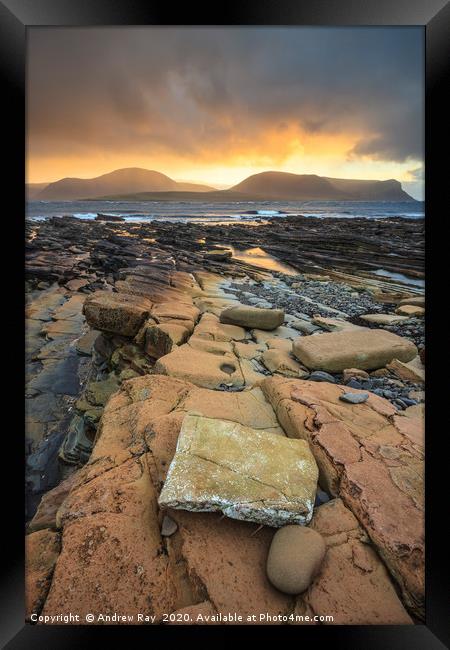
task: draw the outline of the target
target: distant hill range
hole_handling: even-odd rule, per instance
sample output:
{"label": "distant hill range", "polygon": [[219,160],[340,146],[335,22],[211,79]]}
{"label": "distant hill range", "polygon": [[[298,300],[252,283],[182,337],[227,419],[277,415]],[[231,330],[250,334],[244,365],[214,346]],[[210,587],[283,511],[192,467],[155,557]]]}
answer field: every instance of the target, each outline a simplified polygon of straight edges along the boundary
{"label": "distant hill range", "polygon": [[415,200],[402,189],[400,182],[392,179],[384,181],[338,179],[305,174],[301,175],[283,172],[270,171],[253,175],[228,190],[256,196],[265,197],[269,199],[300,200],[383,200],[396,201]]}
{"label": "distant hill range", "polygon": [[58,201],[96,198],[104,195],[131,194],[147,191],[155,192],[176,191],[182,191],[205,192],[214,190],[214,188],[204,185],[189,183],[180,183],[159,172],[138,168],[124,168],[90,179],[66,178],[47,184],[39,191],[35,191],[36,184],[32,184],[31,188],[34,200],[41,200]]}
{"label": "distant hill range", "polygon": [[53,201],[85,199],[122,200],[164,200],[207,201],[211,202],[241,200],[318,200],[415,201],[402,188],[400,182],[392,179],[383,181],[340,179],[310,175],[271,171],[264,172],[250,176],[236,185],[226,190],[218,190],[209,186],[178,182],[159,172],[136,168],[125,168],[91,179],[67,178],[48,184],[30,184],[27,188],[28,199]]}

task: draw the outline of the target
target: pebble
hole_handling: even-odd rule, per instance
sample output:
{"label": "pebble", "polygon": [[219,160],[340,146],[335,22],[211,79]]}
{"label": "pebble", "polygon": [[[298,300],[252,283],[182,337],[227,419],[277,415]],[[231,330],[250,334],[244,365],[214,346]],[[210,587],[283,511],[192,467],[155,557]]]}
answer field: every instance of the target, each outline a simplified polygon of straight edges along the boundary
{"label": "pebble", "polygon": [[161,535],[167,537],[171,536],[172,535],[177,531],[178,527],[177,523],[167,515],[165,515],[163,519],[161,530]]}
{"label": "pebble", "polygon": [[336,383],[336,379],[330,374],[326,372],[322,371],[315,371],[310,374],[309,379],[311,381],[323,382]]}
{"label": "pebble", "polygon": [[369,397],[369,393],[367,392],[363,392],[365,393],[345,393],[339,396],[339,399],[346,402],[354,404],[359,404],[365,402]]}
{"label": "pebble", "polygon": [[415,399],[411,399],[406,397],[402,397],[402,402],[403,402],[408,406],[412,406],[417,404],[418,403]]}
{"label": "pebble", "polygon": [[315,507],[319,506],[329,501],[330,499],[329,495],[323,490],[321,490],[318,486],[316,493],[315,503]]}
{"label": "pebble", "polygon": [[362,384],[358,381],[354,379],[349,380],[346,385],[351,388],[357,389],[361,389],[363,388]]}

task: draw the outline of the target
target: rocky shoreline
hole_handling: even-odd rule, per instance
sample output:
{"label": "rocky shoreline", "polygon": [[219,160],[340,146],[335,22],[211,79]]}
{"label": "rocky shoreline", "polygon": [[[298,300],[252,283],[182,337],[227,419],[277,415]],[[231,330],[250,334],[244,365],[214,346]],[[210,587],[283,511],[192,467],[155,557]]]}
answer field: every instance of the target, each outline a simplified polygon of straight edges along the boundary
{"label": "rocky shoreline", "polygon": [[[201,614],[333,615],[335,624],[407,624],[422,620],[424,591],[423,482],[425,349],[423,288],[376,274],[379,269],[417,279],[423,278],[423,220],[314,219],[291,216],[254,226],[81,221],[67,216],[26,224],[27,347],[26,352],[27,616],[66,611],[134,614],[151,611],[156,623],[164,623],[164,614],[180,613],[193,624]],[[271,258],[258,257],[257,266],[237,258],[235,251],[259,248],[293,269],[288,275],[271,269]],[[294,586],[282,578],[287,569],[296,579]],[[299,475],[288,468],[294,460],[303,468]],[[303,548],[300,560],[294,548]]]}

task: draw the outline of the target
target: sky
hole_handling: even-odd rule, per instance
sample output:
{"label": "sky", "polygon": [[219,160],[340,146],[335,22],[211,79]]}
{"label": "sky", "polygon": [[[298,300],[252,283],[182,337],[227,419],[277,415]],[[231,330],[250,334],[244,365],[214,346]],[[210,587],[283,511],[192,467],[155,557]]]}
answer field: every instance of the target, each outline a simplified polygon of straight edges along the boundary
{"label": "sky", "polygon": [[272,170],[345,178],[397,179],[414,198],[423,198],[424,122],[424,43],[422,27],[328,28],[303,27],[197,28],[141,27],[96,28],[37,28],[29,28],[27,79],[27,182],[50,182],[66,176],[88,178],[123,167],[141,167],[162,172],[177,180],[207,183],[217,187],[230,186],[255,173]]}

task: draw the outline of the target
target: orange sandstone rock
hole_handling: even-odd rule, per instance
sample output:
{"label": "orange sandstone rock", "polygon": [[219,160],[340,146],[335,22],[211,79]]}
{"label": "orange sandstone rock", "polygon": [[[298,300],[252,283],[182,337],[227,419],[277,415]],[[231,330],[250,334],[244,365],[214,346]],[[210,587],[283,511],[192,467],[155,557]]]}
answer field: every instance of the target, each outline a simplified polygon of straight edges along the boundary
{"label": "orange sandstone rock", "polygon": [[26,562],[25,585],[26,615],[27,621],[32,614],[39,614],[42,606],[47,595],[55,563],[58,557],[60,546],[60,535],[52,530],[44,529],[27,535],[25,543],[25,564]]}
{"label": "orange sandstone rock", "polygon": [[388,624],[395,625],[412,623],[396,592],[386,568],[355,517],[340,499],[334,499],[316,508],[310,527],[323,535],[327,548],[326,555],[317,575],[308,590],[297,599],[296,611],[318,616],[333,615],[333,622],[327,624],[367,625]]}
{"label": "orange sandstone rock", "polygon": [[386,400],[371,393],[366,403],[354,405],[340,401],[339,396],[347,390],[345,386],[273,377],[265,380],[261,386],[266,396],[273,406],[287,435],[307,440],[319,466],[319,484],[334,496],[339,496],[361,523],[399,584],[409,608],[418,616],[423,616],[424,582],[424,457],[418,419],[402,415]]}

